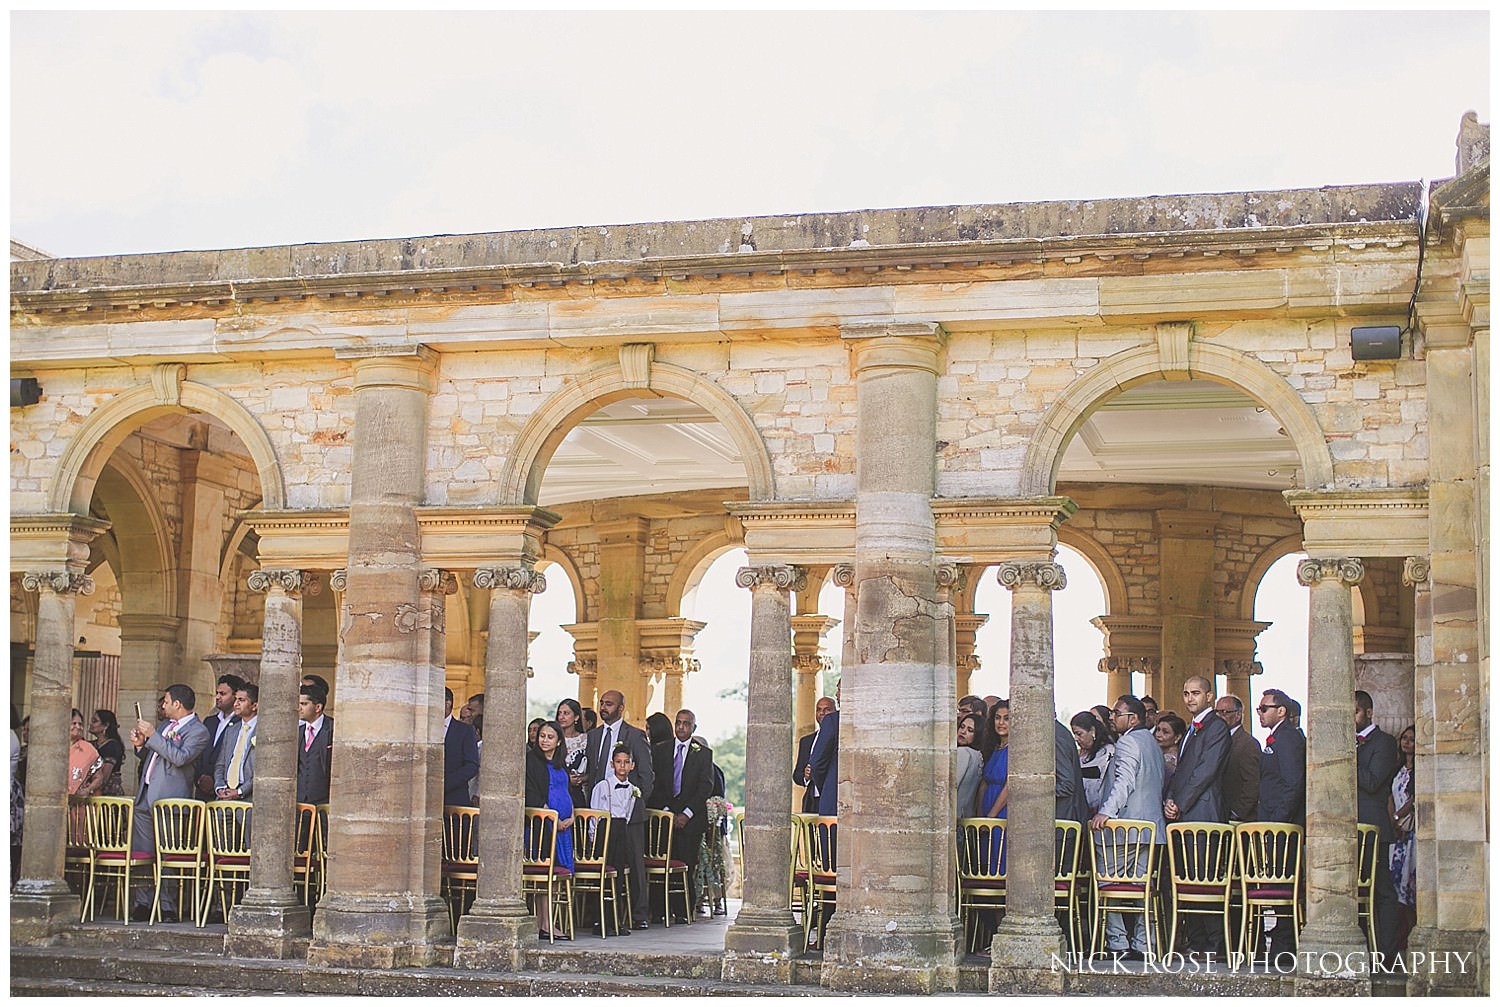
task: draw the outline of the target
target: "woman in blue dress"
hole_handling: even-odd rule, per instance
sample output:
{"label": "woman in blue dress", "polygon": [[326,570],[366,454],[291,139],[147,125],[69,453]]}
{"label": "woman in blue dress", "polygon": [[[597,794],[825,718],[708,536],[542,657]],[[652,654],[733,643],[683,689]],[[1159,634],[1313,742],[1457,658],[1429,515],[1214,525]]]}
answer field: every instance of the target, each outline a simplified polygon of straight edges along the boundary
{"label": "woman in blue dress", "polygon": [[[558,829],[555,846],[554,867],[571,872],[574,866],[572,827],[574,815],[570,778],[566,766],[566,751],[561,727],[554,721],[548,721],[538,729],[536,748],[547,768],[548,784],[545,807],[556,812],[558,816]],[[549,900],[543,895],[541,911],[538,915],[539,923],[543,920],[552,921]],[[544,928],[539,935],[545,938],[569,939],[567,935],[560,933],[550,934]]]}
{"label": "woman in blue dress", "polygon": [[[1005,819],[1007,815],[1008,793],[1008,761],[1009,701],[1001,698],[990,712],[990,728],[985,734],[981,749],[984,759],[982,782],[983,786],[978,806],[984,817]],[[998,870],[1003,874],[1005,870],[1005,852],[1000,843],[1000,832],[994,834],[990,856],[990,869],[995,870],[995,859],[998,855]]]}

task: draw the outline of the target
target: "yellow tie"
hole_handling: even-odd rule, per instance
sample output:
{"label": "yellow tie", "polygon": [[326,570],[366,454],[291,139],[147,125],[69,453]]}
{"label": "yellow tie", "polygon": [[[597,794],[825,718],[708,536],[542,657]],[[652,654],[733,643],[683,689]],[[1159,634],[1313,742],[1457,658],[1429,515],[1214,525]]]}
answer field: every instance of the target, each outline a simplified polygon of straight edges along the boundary
{"label": "yellow tie", "polygon": [[240,785],[247,742],[250,732],[249,726],[242,723],[228,772],[228,784],[231,789],[238,789]]}

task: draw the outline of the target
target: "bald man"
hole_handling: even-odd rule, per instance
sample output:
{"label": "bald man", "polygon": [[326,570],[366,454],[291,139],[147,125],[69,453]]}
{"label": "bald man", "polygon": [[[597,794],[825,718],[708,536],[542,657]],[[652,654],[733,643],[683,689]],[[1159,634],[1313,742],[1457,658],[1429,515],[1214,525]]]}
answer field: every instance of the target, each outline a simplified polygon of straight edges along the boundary
{"label": "bald man", "polygon": [[[1214,711],[1214,687],[1211,680],[1202,676],[1193,676],[1185,680],[1183,688],[1184,705],[1191,719],[1188,731],[1181,743],[1177,767],[1164,791],[1163,811],[1166,822],[1226,822],[1228,817],[1222,796],[1223,778],[1231,750],[1230,728]],[[1222,954],[1222,938],[1219,927],[1210,924],[1204,916],[1187,915],[1181,922],[1189,951]]]}
{"label": "bald man", "polygon": [[[624,721],[625,701],[621,692],[612,689],[600,695],[598,702],[599,726],[588,732],[586,746],[588,765],[585,792],[592,793],[594,787],[609,771],[614,745],[624,744],[635,762],[628,779],[648,798],[653,793],[655,782],[651,745],[644,731]],[[643,849],[630,850],[630,862],[633,929],[646,929],[649,925],[649,903]]]}

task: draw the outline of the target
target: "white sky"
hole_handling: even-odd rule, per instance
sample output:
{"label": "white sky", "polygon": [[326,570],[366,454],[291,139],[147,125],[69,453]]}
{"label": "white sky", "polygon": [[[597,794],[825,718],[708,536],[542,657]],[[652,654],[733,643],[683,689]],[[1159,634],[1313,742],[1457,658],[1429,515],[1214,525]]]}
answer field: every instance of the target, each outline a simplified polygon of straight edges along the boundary
{"label": "white sky", "polygon": [[1452,175],[1455,132],[1466,108],[1489,120],[1488,14],[1246,13],[660,14],[368,13],[12,13],[12,236],[62,256],[881,207],[1110,197],[1399,181]]}

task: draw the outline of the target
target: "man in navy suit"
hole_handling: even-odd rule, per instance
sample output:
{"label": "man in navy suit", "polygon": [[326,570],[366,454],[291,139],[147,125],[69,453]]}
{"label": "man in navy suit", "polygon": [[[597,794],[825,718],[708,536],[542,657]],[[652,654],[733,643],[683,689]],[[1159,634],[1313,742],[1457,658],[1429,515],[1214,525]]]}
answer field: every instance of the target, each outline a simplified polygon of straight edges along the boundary
{"label": "man in navy suit", "polygon": [[328,692],[314,682],[300,686],[297,785],[297,802],[316,805],[328,802],[331,782],[331,757],[334,723],[333,718],[324,714]]}
{"label": "man in navy suit", "polygon": [[1376,826],[1378,833],[1373,895],[1377,949],[1391,960],[1395,954],[1399,930],[1400,908],[1389,869],[1389,848],[1394,835],[1389,809],[1392,782],[1402,763],[1395,739],[1375,725],[1373,719],[1373,700],[1367,691],[1359,690],[1354,693],[1356,739],[1358,823]]}
{"label": "man in navy suit", "polygon": [[[817,814],[824,816],[836,816],[838,812],[838,743],[840,712],[835,709],[825,715],[821,721],[809,757],[811,783],[818,793]],[[841,691],[841,684],[836,690],[836,698]]]}
{"label": "man in navy suit", "polygon": [[[1228,816],[1222,800],[1222,779],[1231,751],[1230,729],[1214,712],[1214,685],[1204,676],[1192,676],[1184,680],[1183,692],[1184,705],[1192,719],[1178,758],[1178,765],[1164,791],[1163,812],[1167,822],[1226,822]],[[1223,953],[1221,929],[1209,924],[1206,917],[1193,915],[1181,920],[1190,951]]]}
{"label": "man in navy suit", "polygon": [[[1260,821],[1305,826],[1306,741],[1302,731],[1290,718],[1295,703],[1282,690],[1272,689],[1264,692],[1257,710],[1261,726],[1270,731],[1262,751],[1257,814]],[[1295,924],[1289,915],[1278,915],[1270,934],[1270,959],[1274,964],[1281,954],[1294,952],[1292,928]],[[1244,949],[1246,953],[1260,954],[1261,947]]]}
{"label": "man in navy suit", "polygon": [[206,800],[216,799],[213,774],[227,735],[231,733],[230,728],[240,723],[240,718],[234,712],[237,692],[243,687],[245,681],[232,674],[224,674],[217,679],[214,697],[214,706],[203,718],[203,723],[210,733],[210,743],[201,756],[196,767],[197,777],[197,796]]}
{"label": "man in navy suit", "polygon": [[836,708],[833,699],[823,696],[815,704],[816,730],[799,739],[797,760],[792,775],[793,786],[806,788],[803,794],[801,809],[803,813],[817,813],[818,803],[818,791],[811,781],[811,751],[822,723],[826,716]]}
{"label": "man in navy suit", "polygon": [[452,716],[454,697],[451,689],[445,688],[444,723],[444,804],[452,806],[473,806],[474,802],[470,794],[469,785],[479,772],[480,761],[477,735],[473,727]]}

